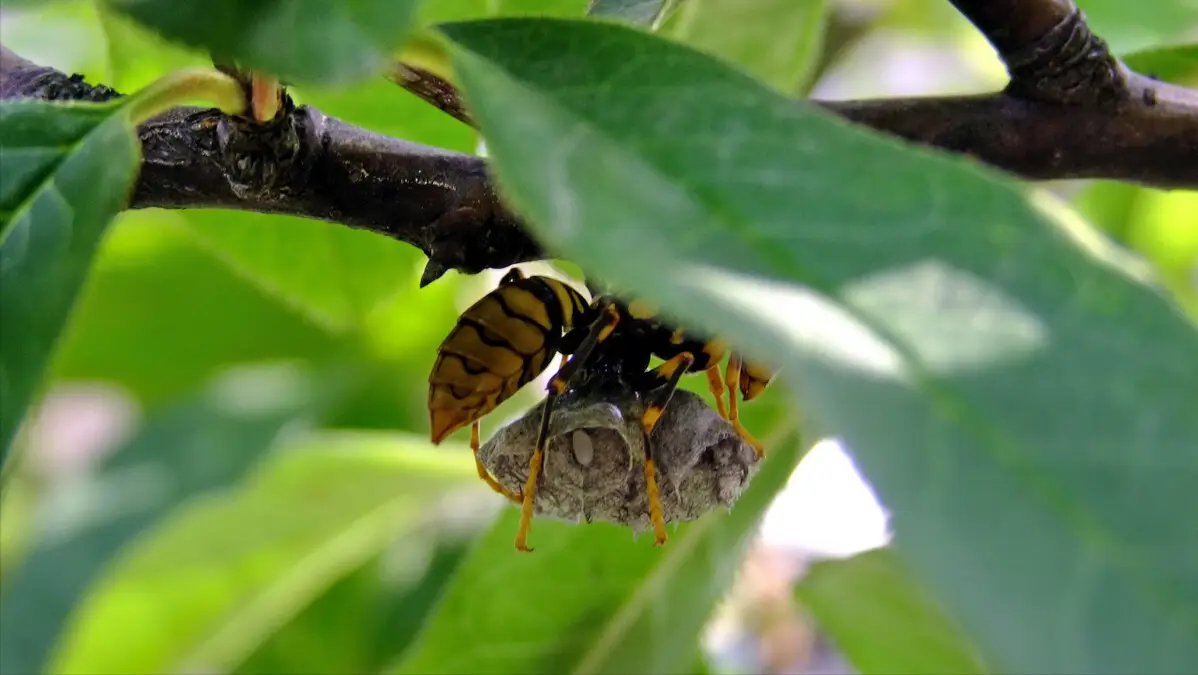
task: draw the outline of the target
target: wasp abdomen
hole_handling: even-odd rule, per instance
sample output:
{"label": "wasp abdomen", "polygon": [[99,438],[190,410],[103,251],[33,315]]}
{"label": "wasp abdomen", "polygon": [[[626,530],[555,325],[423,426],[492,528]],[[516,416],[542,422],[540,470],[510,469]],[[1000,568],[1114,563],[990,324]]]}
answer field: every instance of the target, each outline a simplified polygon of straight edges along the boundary
{"label": "wasp abdomen", "polygon": [[463,426],[485,415],[541,373],[555,353],[562,335],[586,309],[585,299],[574,289],[551,277],[514,278],[490,292],[465,311],[438,350],[438,358],[430,375],[429,406],[432,425],[432,439],[435,444]]}

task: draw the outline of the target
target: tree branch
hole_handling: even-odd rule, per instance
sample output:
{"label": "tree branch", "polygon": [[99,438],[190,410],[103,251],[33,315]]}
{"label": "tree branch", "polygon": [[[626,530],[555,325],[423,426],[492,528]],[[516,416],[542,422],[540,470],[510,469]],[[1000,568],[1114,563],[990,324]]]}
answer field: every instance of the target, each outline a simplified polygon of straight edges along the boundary
{"label": "tree branch", "polygon": [[[279,116],[265,124],[195,108],[176,109],[139,128],[145,158],[130,208],[225,208],[303,216],[366,229],[415,245],[431,257],[421,284],[431,282],[449,268],[471,273],[546,257],[544,251],[499,201],[483,159],[394,139],[349,125],[284,97]],[[1002,91],[978,96],[814,102],[853,122],[915,142],[966,155],[1031,180],[1105,178],[1165,188],[1198,189],[1198,91],[1167,84],[1129,71],[1090,30],[1072,0],[950,0],[990,41],[1007,67],[1012,79]],[[0,46],[0,97],[104,100],[118,93],[32,63]],[[453,87],[430,72],[400,63],[389,79],[465,123],[473,121]]]}
{"label": "tree branch", "polygon": [[[147,122],[138,129],[144,158],[129,208],[225,208],[319,219],[377,232],[420,248],[430,258],[422,284],[430,283],[450,268],[469,274],[545,257],[539,245],[529,236],[519,220],[498,199],[482,157],[438,149],[377,134],[334,119],[309,106],[296,106],[286,95],[276,119],[263,123],[226,115],[215,109],[177,108]],[[120,96],[117,92],[30,62],[0,45],[0,99],[33,98],[48,100],[105,100]]]}

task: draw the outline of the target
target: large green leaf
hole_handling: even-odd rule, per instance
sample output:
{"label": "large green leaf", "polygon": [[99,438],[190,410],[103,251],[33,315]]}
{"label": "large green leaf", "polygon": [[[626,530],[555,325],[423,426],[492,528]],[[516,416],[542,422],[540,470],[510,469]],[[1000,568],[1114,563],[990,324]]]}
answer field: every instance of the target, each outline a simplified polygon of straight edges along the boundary
{"label": "large green leaf", "polygon": [[668,23],[665,32],[680,41],[733,62],[784,92],[794,94],[804,89],[821,48],[826,8],[826,0],[686,0]]}
{"label": "large green leaf", "polygon": [[437,537],[430,552],[419,542],[400,541],[387,553],[340,580],[261,646],[237,670],[238,675],[297,673],[340,675],[346,673],[378,673],[398,657],[416,636],[469,550],[471,539],[457,536],[450,538]]}
{"label": "large green leaf", "polygon": [[534,521],[531,554],[518,553],[512,544],[520,512],[509,507],[489,534],[485,535],[468,557],[427,627],[397,672],[425,675],[437,673],[625,673],[679,673],[693,666],[695,647],[710,612],[732,580],[762,514],[793,471],[799,457],[799,444],[792,436],[783,442],[767,444],[774,451],[730,513],[713,513],[677,529],[663,548],[654,547],[650,536],[634,541],[631,531],[604,523],[571,525],[546,519]]}
{"label": "large green leaf", "polygon": [[911,673],[955,675],[990,673],[974,652],[967,637],[919,587],[892,552],[886,549],[875,549],[844,560],[829,560],[816,563],[805,574],[796,588],[797,599],[807,608],[858,672],[864,675],[887,675],[893,673]]}
{"label": "large green leaf", "polygon": [[487,0],[494,16],[530,16],[553,17],[581,17],[585,12],[588,0]]}
{"label": "large green leaf", "polygon": [[894,516],[898,552],[933,598],[964,623],[984,657],[1000,672],[1174,672],[1198,669],[1198,524],[1187,516],[1198,488],[1198,420],[1192,406],[1198,386],[1198,333],[1175,305],[1091,229],[1032,205],[1017,185],[964,159],[906,146],[786,98],[700,53],[619,25],[560,21],[503,20],[449,25],[443,30],[455,44],[455,68],[488,143],[500,184],[548,246],[694,325],[720,332],[746,352],[784,368],[814,425],[842,437]]}
{"label": "large green leaf", "polygon": [[1135,71],[1153,76],[1165,81],[1186,86],[1198,86],[1198,44],[1152,48],[1125,55],[1123,59],[1127,65]]}
{"label": "large green leaf", "polygon": [[283,305],[291,308],[334,335],[360,327],[380,303],[405,290],[417,288],[422,255],[410,245],[370,232],[313,220],[218,210],[199,210],[184,214],[185,225],[205,248],[237,274]]}
{"label": "large green leaf", "polygon": [[336,82],[362,78],[381,71],[391,54],[404,41],[415,18],[418,0],[356,0],[350,3],[331,0],[210,0],[206,2],[178,2],[174,0],[106,0],[108,5],[173,40],[209,50],[216,59],[237,63],[298,81]]}
{"label": "large green leaf", "polygon": [[251,370],[226,376],[190,401],[183,402],[149,420],[127,444],[117,450],[86,483],[65,485],[61,497],[72,510],[58,512],[56,528],[43,524],[42,535],[18,569],[8,574],[0,604],[0,672],[16,674],[43,673],[52,649],[89,588],[124,547],[179,504],[232,483],[268,450],[285,425],[306,422],[323,401],[311,393],[316,383],[288,369]]}
{"label": "large green leaf", "polygon": [[[422,544],[414,534],[435,513],[428,504],[455,485],[480,489],[468,454],[433,451],[424,441],[372,437],[323,440],[319,437],[278,455],[235,492],[195,501],[176,512],[124,552],[88,597],[60,648],[52,670],[57,673],[154,673],[225,669],[236,666],[282,623],[291,618],[331,584],[375,556],[398,535],[414,550]],[[343,616],[350,623],[363,617]]]}
{"label": "large green leaf", "polygon": [[139,148],[122,104],[67,104],[12,100],[0,102],[0,312],[5,327],[0,332],[0,469],[4,465],[16,431],[38,389],[46,365],[78,295],[97,246],[108,225],[123,206],[135,174]]}
{"label": "large green leaf", "polygon": [[1131,3],[1124,0],[1078,0],[1077,4],[1085,14],[1088,23],[1095,33],[1107,41],[1117,53],[1141,50],[1158,46],[1163,43],[1175,42],[1188,37],[1193,39],[1195,28],[1198,24],[1198,5],[1188,0],[1155,0],[1150,3]]}
{"label": "large green leaf", "polygon": [[187,67],[205,67],[211,65],[211,58],[201,50],[194,49],[163,39],[160,35],[104,4],[93,0],[90,4],[94,17],[94,24],[102,37],[101,41],[107,64],[107,72],[93,80],[123,92],[137,91],[168,72]]}
{"label": "large green leaf", "polygon": [[422,5],[420,16],[425,23],[432,24],[448,21],[474,19],[503,16],[531,16],[580,17],[584,15],[588,0],[437,0]]}
{"label": "large green leaf", "polygon": [[180,225],[181,213],[157,210],[128,211],[119,216],[105,239],[53,361],[53,380],[97,380],[115,383],[137,398],[140,405],[151,410],[190,394],[227,366],[270,359],[323,361],[345,350],[344,345],[301,315],[245,283],[197,246],[189,232]]}

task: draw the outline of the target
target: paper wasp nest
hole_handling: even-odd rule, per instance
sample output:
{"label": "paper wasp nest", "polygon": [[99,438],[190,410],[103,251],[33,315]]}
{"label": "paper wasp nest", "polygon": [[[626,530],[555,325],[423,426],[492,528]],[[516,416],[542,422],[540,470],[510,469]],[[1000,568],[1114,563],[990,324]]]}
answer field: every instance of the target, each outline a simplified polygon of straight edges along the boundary
{"label": "paper wasp nest", "polygon": [[[644,471],[644,440],[639,421],[645,405],[633,393],[613,394],[573,391],[559,399],[550,422],[550,438],[534,504],[535,514],[572,522],[600,520],[625,525],[638,532],[650,529]],[[667,523],[690,521],[719,506],[732,507],[760,464],[754,450],[738,436],[733,427],[699,397],[687,390],[675,391],[652,435],[663,516]],[[524,487],[545,401],[499,431],[480,450],[480,458],[500,483],[519,494]]]}

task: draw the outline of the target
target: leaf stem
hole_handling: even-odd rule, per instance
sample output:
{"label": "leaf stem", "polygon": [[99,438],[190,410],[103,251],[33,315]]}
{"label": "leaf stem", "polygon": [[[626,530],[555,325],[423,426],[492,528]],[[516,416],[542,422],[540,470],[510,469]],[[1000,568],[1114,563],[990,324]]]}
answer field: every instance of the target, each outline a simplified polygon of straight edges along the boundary
{"label": "leaf stem", "polygon": [[424,70],[453,85],[454,79],[449,56],[444,42],[439,34],[426,32],[411,37],[401,50],[397,61]]}
{"label": "leaf stem", "polygon": [[201,99],[211,103],[217,108],[228,114],[243,114],[249,105],[241,84],[228,75],[210,68],[187,68],[170,73],[157,80],[132,97],[129,103],[131,121],[137,125],[169,109],[191,100]]}

